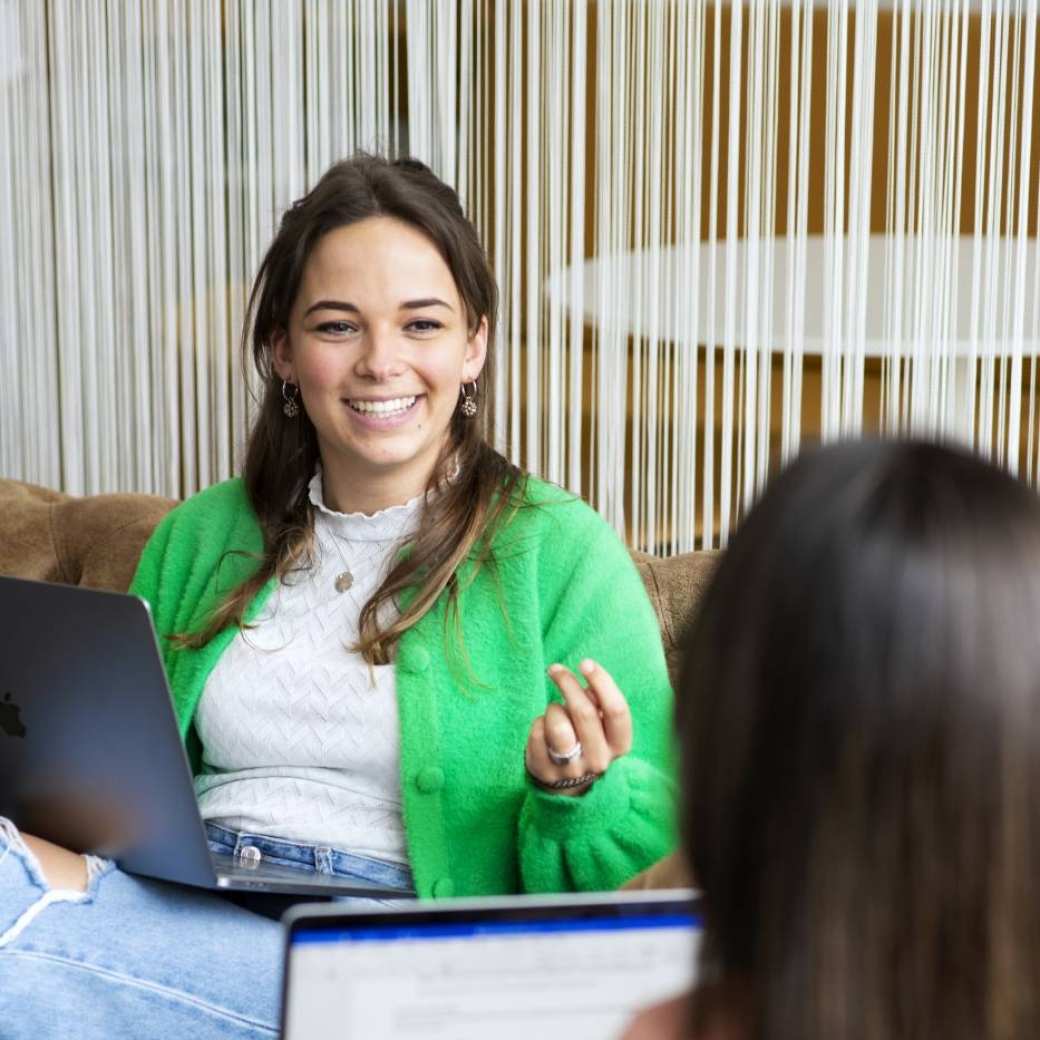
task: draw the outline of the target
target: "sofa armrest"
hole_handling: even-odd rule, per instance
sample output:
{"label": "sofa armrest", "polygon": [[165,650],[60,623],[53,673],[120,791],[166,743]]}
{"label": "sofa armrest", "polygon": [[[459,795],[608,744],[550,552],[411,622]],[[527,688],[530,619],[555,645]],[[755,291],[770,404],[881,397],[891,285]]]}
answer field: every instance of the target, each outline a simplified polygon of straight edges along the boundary
{"label": "sofa armrest", "polygon": [[70,499],[53,505],[52,528],[56,553],[65,582],[124,593],[128,589],[144,546],[157,524],[177,504],[173,500],[144,494],[109,494]]}
{"label": "sofa armrest", "polygon": [[177,503],[172,500],[156,496],[136,494],[111,494],[77,498],[44,487],[0,478],[0,574],[31,579],[76,584],[115,591],[126,591],[145,543],[159,520]]}

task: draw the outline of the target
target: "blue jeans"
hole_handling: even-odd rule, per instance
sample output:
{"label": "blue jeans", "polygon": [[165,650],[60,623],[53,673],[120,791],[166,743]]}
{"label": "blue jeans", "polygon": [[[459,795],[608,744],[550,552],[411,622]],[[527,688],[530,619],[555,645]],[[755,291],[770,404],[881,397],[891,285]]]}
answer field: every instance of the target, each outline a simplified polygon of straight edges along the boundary
{"label": "blue jeans", "polygon": [[[88,884],[85,894],[49,889],[37,862],[10,823],[0,817],[0,1035],[6,1040],[38,1040],[73,1036],[87,1040],[127,1040],[139,1037],[252,1040],[277,1036],[283,937],[278,923],[239,907],[217,894],[126,874],[109,861],[87,856]],[[249,835],[247,841],[280,863],[337,874],[373,870],[364,879],[400,885],[403,894],[412,888],[407,868],[320,848]],[[210,845],[223,851],[241,840],[234,832],[210,826]]]}

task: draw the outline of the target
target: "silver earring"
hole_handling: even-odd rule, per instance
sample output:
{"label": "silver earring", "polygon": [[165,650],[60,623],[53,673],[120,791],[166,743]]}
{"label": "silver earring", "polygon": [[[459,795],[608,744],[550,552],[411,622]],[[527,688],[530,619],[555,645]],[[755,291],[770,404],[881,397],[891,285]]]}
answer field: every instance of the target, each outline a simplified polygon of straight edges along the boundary
{"label": "silver earring", "polygon": [[283,412],[285,416],[291,419],[296,417],[299,413],[300,409],[297,401],[299,390],[297,386],[283,380],[282,388],[283,406]]}
{"label": "silver earring", "polygon": [[[478,408],[476,399],[477,393],[477,381],[473,380],[471,384],[462,384],[460,387],[460,395],[462,399],[460,409],[464,417],[471,419],[477,414]],[[467,385],[471,388],[469,393],[466,392]]]}

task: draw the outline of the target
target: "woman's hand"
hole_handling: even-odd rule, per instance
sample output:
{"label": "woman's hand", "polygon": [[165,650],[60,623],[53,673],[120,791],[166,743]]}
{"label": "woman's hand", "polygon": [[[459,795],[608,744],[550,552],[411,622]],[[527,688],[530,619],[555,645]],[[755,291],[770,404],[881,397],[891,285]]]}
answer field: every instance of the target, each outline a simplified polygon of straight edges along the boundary
{"label": "woman's hand", "polygon": [[533,722],[526,748],[525,762],[528,773],[545,787],[561,782],[589,776],[585,783],[571,787],[554,788],[561,794],[576,795],[584,793],[597,777],[606,771],[613,760],[629,752],[632,744],[632,721],[628,703],[608,672],[594,661],[585,659],[579,669],[589,684],[585,688],[570,670],[559,664],[550,665],[548,672],[564,697],[564,704],[551,703],[544,714]]}

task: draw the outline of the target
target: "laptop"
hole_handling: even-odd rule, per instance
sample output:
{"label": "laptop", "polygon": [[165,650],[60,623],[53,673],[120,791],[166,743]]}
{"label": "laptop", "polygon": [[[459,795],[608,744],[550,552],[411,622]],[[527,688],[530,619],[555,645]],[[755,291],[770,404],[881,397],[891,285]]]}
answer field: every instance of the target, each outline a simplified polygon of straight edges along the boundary
{"label": "laptop", "polygon": [[637,1010],[688,991],[692,983],[702,920],[694,892],[674,891],[459,900],[349,911],[334,904],[296,906],[283,917],[286,941],[282,1007],[282,1040],[418,1040],[525,1040],[560,1036],[572,1040],[604,1040],[620,1036]]}
{"label": "laptop", "polygon": [[380,885],[310,873],[269,863],[239,862],[232,855],[210,853],[147,603],[130,595],[0,576],[0,816],[10,817],[20,829],[74,850],[113,858],[128,872],[203,888],[299,895],[403,898],[401,891]]}

